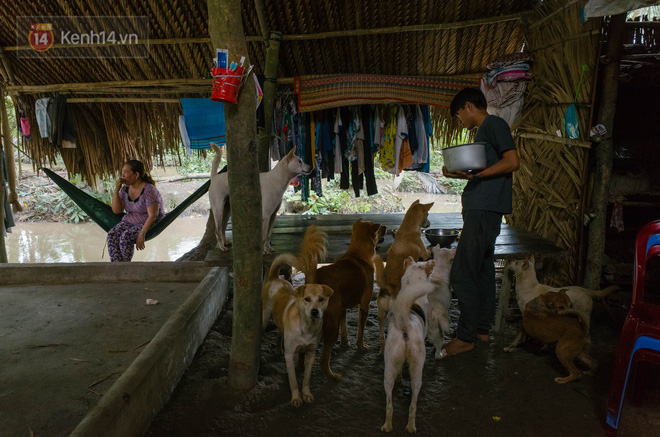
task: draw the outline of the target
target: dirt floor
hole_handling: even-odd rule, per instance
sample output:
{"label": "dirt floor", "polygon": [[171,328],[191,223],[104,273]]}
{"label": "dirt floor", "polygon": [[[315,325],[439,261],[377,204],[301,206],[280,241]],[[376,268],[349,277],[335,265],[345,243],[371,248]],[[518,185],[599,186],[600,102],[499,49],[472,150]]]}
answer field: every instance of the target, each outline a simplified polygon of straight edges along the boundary
{"label": "dirt floor", "polygon": [[[606,401],[609,389],[617,338],[625,312],[619,302],[630,298],[624,296],[613,296],[609,303],[596,303],[592,320],[592,354],[601,365],[597,371],[577,382],[561,385],[554,382],[554,378],[566,374],[551,348],[545,349],[529,341],[510,354],[503,351],[515,335],[520,322],[520,315],[510,317],[504,335],[492,338],[490,345],[478,344],[475,351],[435,362],[432,347],[427,345],[427,355],[417,413],[417,434],[421,436],[453,435],[468,436],[605,436]],[[310,387],[316,402],[296,408],[291,405],[284,358],[276,353],[276,329],[272,325],[263,337],[259,375],[256,387],[247,392],[235,392],[227,388],[226,381],[231,345],[232,306],[230,301],[207,337],[168,403],[153,422],[147,436],[306,436],[313,435],[332,436],[383,435],[380,429],[385,417],[385,396],[383,386],[383,359],[378,354],[378,331],[374,299],[369,317],[366,335],[369,351],[363,352],[355,348],[356,310],[350,311],[348,319],[351,348],[341,348],[336,344],[331,361],[332,370],[343,374],[342,382],[329,382],[315,363]],[[660,382],[648,383],[646,400],[641,408],[633,408],[628,401],[624,407],[618,436],[660,436]],[[402,382],[394,387],[394,435],[407,435],[405,429],[410,399],[410,382],[405,370]],[[454,305],[451,312],[454,325],[458,314]],[[301,384],[303,373],[297,372]]]}

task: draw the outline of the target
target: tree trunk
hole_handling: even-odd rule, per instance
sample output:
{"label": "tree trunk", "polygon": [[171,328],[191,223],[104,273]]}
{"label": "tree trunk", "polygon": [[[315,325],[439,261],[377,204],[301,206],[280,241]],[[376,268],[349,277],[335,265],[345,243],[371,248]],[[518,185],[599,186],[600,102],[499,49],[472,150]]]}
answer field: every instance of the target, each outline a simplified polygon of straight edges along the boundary
{"label": "tree trunk", "polygon": [[[257,155],[256,124],[255,106],[256,102],[256,93],[252,78],[248,77],[246,83],[241,87],[237,105],[225,103],[228,173],[232,221],[234,272],[233,286],[234,302],[232,346],[228,374],[228,384],[230,388],[248,390],[256,384],[260,356],[261,328],[261,293],[263,261],[261,195]],[[207,0],[209,21],[209,32],[213,47],[229,49],[229,62],[238,62],[243,55],[246,59],[244,64],[249,67],[250,63],[242,22],[240,0]]]}
{"label": "tree trunk", "polygon": [[601,102],[598,117],[598,123],[603,124],[607,130],[606,138],[595,147],[596,171],[594,181],[594,187],[591,202],[591,211],[596,214],[589,224],[588,235],[587,261],[585,269],[584,287],[592,289],[599,289],[602,270],[602,262],[606,239],[606,214],[613,159],[613,146],[612,142],[613,124],[617,101],[621,57],[625,27],[625,14],[619,14],[611,17],[606,57],[608,63],[603,70],[603,78],[601,92]]}
{"label": "tree trunk", "polygon": [[[1,143],[0,145],[0,263],[8,263],[8,259],[6,250],[5,235],[5,227],[4,223],[5,219],[5,192],[6,188],[4,171],[2,163],[2,154],[3,148]],[[0,95],[0,98],[4,99],[4,95]],[[1,132],[4,129],[0,129]]]}

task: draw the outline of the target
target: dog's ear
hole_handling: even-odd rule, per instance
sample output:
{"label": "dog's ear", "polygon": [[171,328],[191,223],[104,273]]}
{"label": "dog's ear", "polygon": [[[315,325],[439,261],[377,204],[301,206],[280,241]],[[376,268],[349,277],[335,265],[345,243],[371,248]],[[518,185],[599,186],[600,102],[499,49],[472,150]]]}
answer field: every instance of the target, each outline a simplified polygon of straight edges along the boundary
{"label": "dog's ear", "polygon": [[531,264],[535,264],[535,260],[534,255],[532,255],[529,257],[529,261]]}
{"label": "dog's ear", "polygon": [[323,293],[323,297],[324,295],[327,299],[328,298],[333,295],[334,291],[332,288],[326,285],[322,285]]}
{"label": "dog's ear", "polygon": [[525,270],[529,269],[530,264],[529,262],[529,258],[525,258],[522,265],[522,269]]}
{"label": "dog's ear", "polygon": [[435,262],[433,261],[428,261],[425,266],[426,276],[430,276],[433,271],[435,266]]}
{"label": "dog's ear", "polygon": [[449,250],[448,253],[450,255],[450,259],[452,259],[453,260],[455,256],[456,252],[456,248],[453,248]]}
{"label": "dog's ear", "polygon": [[420,203],[419,199],[415,200],[411,205],[411,206],[416,205]]}
{"label": "dog's ear", "polygon": [[295,289],[295,293],[297,297],[301,298],[304,296],[306,287],[308,286],[308,284],[304,284],[299,286]]}
{"label": "dog's ear", "polygon": [[291,160],[295,155],[295,147],[293,147],[290,152],[289,151],[285,157],[287,160]]}
{"label": "dog's ear", "polygon": [[409,266],[415,262],[414,258],[411,257],[413,256],[408,256],[404,261],[404,270],[408,268]]}
{"label": "dog's ear", "polygon": [[425,210],[428,212],[433,206],[434,204],[434,202],[430,202],[432,203],[426,204],[423,205]]}

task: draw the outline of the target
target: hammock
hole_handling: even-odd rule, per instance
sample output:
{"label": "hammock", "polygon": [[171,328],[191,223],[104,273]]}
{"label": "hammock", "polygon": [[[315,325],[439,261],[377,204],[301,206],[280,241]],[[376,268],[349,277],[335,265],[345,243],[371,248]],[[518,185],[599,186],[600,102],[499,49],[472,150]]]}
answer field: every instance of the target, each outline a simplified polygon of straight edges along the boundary
{"label": "hammock", "polygon": [[[48,176],[97,224],[107,232],[120,222],[123,214],[115,214],[110,206],[88,194],[47,168],[39,168]],[[167,213],[162,219],[151,226],[146,235],[146,240],[150,240],[158,235],[182,213],[187,208],[207,192],[210,186],[210,179],[200,187],[173,210]]]}

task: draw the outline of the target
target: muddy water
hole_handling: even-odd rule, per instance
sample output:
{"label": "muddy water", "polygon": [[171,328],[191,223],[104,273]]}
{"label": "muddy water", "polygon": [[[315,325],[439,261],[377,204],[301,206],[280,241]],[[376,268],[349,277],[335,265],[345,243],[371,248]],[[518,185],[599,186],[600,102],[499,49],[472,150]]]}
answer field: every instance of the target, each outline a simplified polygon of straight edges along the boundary
{"label": "muddy water", "polygon": [[[97,225],[92,223],[77,224],[44,222],[46,223],[18,223],[7,236],[6,243],[9,263],[95,262],[110,261],[105,246],[107,234]],[[157,237],[147,242],[144,250],[135,252],[133,261],[173,261],[196,246],[203,235],[207,219],[206,217],[180,217],[171,224]]]}

